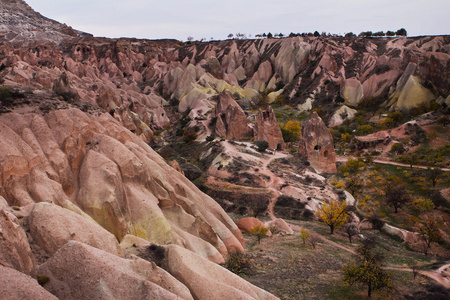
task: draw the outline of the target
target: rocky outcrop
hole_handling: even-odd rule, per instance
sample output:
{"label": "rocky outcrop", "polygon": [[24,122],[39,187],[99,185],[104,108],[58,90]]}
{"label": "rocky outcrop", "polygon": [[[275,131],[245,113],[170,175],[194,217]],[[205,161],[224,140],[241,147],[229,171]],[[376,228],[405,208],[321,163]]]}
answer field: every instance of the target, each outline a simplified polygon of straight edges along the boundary
{"label": "rocky outcrop", "polygon": [[[250,217],[246,217],[248,218],[243,218],[237,221],[236,224],[240,230],[247,233],[251,233],[251,230],[254,228],[259,226],[268,228],[263,222],[256,218]],[[269,230],[267,233],[267,236],[271,236],[271,232]]]}
{"label": "rocky outcrop", "polygon": [[282,219],[278,218],[275,219],[265,223],[265,226],[268,228],[274,227],[277,231],[282,233],[285,234],[294,234],[294,232],[292,228]]}
{"label": "rocky outcrop", "polygon": [[193,299],[189,290],[181,283],[168,273],[151,262],[135,257],[127,260],[76,241],[69,241],[39,268],[39,273],[43,274],[51,280],[43,287],[61,299],[182,299]]}
{"label": "rocky outcrop", "polygon": [[274,149],[280,149],[284,147],[284,142],[281,130],[276,119],[275,114],[271,106],[268,106],[266,110],[262,110],[260,109],[256,117],[255,126],[255,130],[254,137],[255,141],[264,141],[268,142],[269,148]]}
{"label": "rocky outcrop", "polygon": [[[27,237],[25,232],[19,224],[18,219],[13,215],[0,208],[0,266],[2,266],[15,269],[30,276],[35,276],[37,267],[35,258],[28,243]],[[7,295],[2,293],[1,293],[3,295]],[[1,291],[1,284],[0,289]]]}
{"label": "rocky outcrop", "polygon": [[214,114],[217,119],[216,124],[215,130],[217,135],[225,137],[228,139],[235,139],[239,140],[244,139],[250,139],[253,134],[251,129],[248,125],[247,117],[244,111],[231,96],[229,93],[224,91],[220,94]]}
{"label": "rocky outcrop", "polygon": [[60,248],[70,240],[78,241],[108,252],[118,256],[122,256],[122,251],[115,236],[100,226],[88,216],[86,217],[69,210],[53,204],[45,203],[36,203],[28,219],[30,229],[30,233],[34,241],[47,255],[51,256]]}
{"label": "rocky outcrop", "polygon": [[13,269],[5,267],[0,265],[0,293],[2,300],[32,299],[41,300],[57,300],[58,298],[50,293],[38,284],[36,280],[29,276],[23,273]]}
{"label": "rocky outcrop", "polygon": [[301,137],[299,143],[299,153],[307,158],[313,168],[320,173],[331,173],[336,172],[336,159],[332,135],[316,112],[313,112],[310,119],[304,123],[301,132]]}
{"label": "rocky outcrop", "polygon": [[216,264],[210,262],[195,254],[175,245],[166,246],[168,270],[171,274],[188,287],[195,299],[208,299],[213,298],[218,300],[239,299],[256,299],[261,300],[278,299],[277,297],[247,282],[240,277]]}
{"label": "rocky outcrop", "polygon": [[[213,199],[199,191],[186,177],[175,171],[143,141],[127,130],[108,114],[90,115],[77,109],[51,111],[44,116],[36,114],[27,114],[21,115],[12,113],[0,115],[0,159],[2,166],[0,190],[9,204],[23,206],[37,202],[51,201],[55,204],[80,214],[86,214],[119,240],[129,233],[158,244],[168,244],[173,243],[189,249],[209,259],[220,262],[229,249],[244,250],[240,242],[241,234],[236,225]],[[73,233],[82,237],[83,233],[72,232],[68,229],[57,234],[61,239],[61,243]],[[60,244],[48,248],[53,252]],[[87,237],[81,240],[88,243]]]}

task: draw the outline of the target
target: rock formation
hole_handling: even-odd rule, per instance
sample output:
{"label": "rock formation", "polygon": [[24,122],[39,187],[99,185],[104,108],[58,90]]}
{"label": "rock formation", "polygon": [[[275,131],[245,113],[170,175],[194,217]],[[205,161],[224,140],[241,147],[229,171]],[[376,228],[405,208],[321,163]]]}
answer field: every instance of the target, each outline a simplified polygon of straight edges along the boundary
{"label": "rock formation", "polygon": [[0,264],[0,293],[2,300],[30,299],[43,300],[57,300],[58,298],[49,292],[39,285],[37,281],[31,277],[23,273],[13,269],[5,267]]}
{"label": "rock formation", "polygon": [[0,237],[1,241],[0,246],[0,265],[6,267],[16,269],[16,270],[31,276],[35,276],[37,267],[35,258],[30,248],[25,232],[19,224],[18,219],[13,215],[3,209],[0,209]]}
{"label": "rock formation", "polygon": [[215,111],[216,123],[215,130],[217,135],[225,137],[228,139],[235,139],[239,140],[244,139],[249,139],[253,136],[251,128],[249,128],[246,114],[243,110],[231,96],[230,94],[224,91],[220,94]]}
{"label": "rock formation", "polygon": [[333,139],[328,129],[316,112],[313,112],[310,119],[304,123],[301,132],[301,136],[299,144],[299,153],[307,158],[313,168],[320,173],[332,173],[336,171],[336,160]]}
{"label": "rock formation", "polygon": [[280,149],[284,147],[284,142],[281,130],[276,119],[275,114],[271,106],[268,106],[266,110],[262,110],[260,109],[256,117],[255,126],[255,132],[254,137],[255,141],[265,141],[269,143],[269,148],[274,149]]}

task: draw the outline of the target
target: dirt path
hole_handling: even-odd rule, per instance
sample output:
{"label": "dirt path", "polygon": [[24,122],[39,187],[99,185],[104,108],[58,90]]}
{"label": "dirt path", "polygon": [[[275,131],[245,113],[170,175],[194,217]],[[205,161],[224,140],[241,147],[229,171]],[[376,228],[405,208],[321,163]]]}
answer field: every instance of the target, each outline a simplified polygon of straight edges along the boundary
{"label": "dirt path", "polygon": [[269,177],[270,179],[267,184],[267,188],[272,191],[272,196],[268,206],[268,210],[269,216],[272,220],[276,218],[273,210],[276,202],[278,198],[281,194],[280,190],[282,185],[285,183],[284,179],[278,177],[268,169],[268,165],[274,160],[280,158],[284,158],[290,155],[278,152],[274,152],[276,153],[270,155],[269,159],[261,159],[262,163],[263,163],[261,168],[260,173]]}
{"label": "dirt path", "polygon": [[[426,276],[434,280],[438,283],[446,288],[446,289],[450,289],[450,277],[449,279],[448,274],[449,273],[445,274],[444,270],[450,268],[450,264],[447,264],[435,271],[422,271],[424,270],[419,271],[419,274]],[[403,271],[408,272],[412,272],[414,271],[410,268],[396,267],[385,267],[385,269],[390,270]]]}
{"label": "dirt path", "polygon": [[[314,231],[310,230],[308,230],[313,232],[325,242],[333,246],[354,254],[356,254],[355,250],[349,247],[339,244],[328,239],[324,236]],[[296,225],[289,223],[288,223],[293,230],[296,231],[300,231],[301,226]]]}
{"label": "dirt path", "polygon": [[[400,166],[410,168],[411,166],[407,164],[400,163],[387,160],[375,159],[374,158],[373,162],[381,164],[385,164],[389,165]],[[347,162],[347,161],[349,158],[354,159],[358,158],[356,157],[340,156],[336,156],[336,162]],[[414,165],[411,167],[421,169],[427,169],[431,167],[429,166]],[[441,171],[450,172],[450,168],[439,168]]]}

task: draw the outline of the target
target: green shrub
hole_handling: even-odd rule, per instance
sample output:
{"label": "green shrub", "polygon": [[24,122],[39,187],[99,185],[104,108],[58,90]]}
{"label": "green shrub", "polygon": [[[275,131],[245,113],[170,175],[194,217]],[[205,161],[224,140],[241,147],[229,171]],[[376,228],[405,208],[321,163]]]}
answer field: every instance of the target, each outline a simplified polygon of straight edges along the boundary
{"label": "green shrub", "polygon": [[264,141],[255,141],[254,144],[258,147],[258,151],[260,152],[264,152],[269,146],[268,142]]}
{"label": "green shrub", "polygon": [[214,136],[210,135],[206,137],[206,141],[209,142],[213,141],[215,138]]}

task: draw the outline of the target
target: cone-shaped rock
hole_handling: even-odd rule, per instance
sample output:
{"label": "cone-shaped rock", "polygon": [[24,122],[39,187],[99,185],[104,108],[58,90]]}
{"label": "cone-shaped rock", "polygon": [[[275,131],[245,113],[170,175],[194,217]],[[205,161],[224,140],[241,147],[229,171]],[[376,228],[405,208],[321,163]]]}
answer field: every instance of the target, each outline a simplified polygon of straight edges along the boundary
{"label": "cone-shaped rock", "polygon": [[336,171],[336,160],[333,140],[332,136],[322,120],[315,111],[312,113],[310,120],[304,123],[301,132],[301,138],[299,144],[299,153],[306,157],[315,170],[321,173],[332,173]]}

